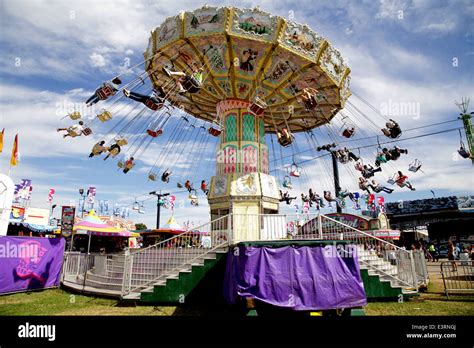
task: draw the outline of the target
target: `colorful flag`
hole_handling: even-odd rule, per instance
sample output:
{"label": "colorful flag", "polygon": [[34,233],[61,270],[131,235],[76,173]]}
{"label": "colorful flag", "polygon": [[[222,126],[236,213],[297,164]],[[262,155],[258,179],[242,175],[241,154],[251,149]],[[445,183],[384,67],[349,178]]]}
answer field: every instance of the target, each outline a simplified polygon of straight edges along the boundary
{"label": "colorful flag", "polygon": [[15,166],[18,164],[19,160],[18,140],[18,134],[16,134],[14,142],[12,151],[12,155],[10,163],[11,166]]}
{"label": "colorful flag", "polygon": [[50,189],[48,195],[48,203],[52,203],[55,192],[55,190],[54,189]]}
{"label": "colorful flag", "polygon": [[0,133],[0,153],[2,153],[3,147],[4,131],[5,130],[4,127]]}
{"label": "colorful flag", "polygon": [[88,194],[88,200],[89,204],[93,205],[95,201],[96,192],[96,188],[94,187],[89,187]]}

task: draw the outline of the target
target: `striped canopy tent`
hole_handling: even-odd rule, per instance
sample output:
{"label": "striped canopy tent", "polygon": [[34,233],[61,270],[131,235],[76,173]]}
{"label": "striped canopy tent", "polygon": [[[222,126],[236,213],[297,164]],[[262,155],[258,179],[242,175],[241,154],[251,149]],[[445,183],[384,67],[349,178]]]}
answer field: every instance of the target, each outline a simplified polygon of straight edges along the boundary
{"label": "striped canopy tent", "polygon": [[78,234],[83,234],[104,236],[113,237],[136,237],[140,235],[137,233],[131,232],[114,227],[109,225],[98,217],[94,211],[92,210],[84,219],[74,225],[73,229],[73,233]]}
{"label": "striped canopy tent", "polygon": [[187,231],[185,230],[187,229],[182,228],[177,222],[174,217],[175,216],[171,216],[170,218],[164,226],[154,231],[159,232],[170,233],[175,234],[179,234]]}

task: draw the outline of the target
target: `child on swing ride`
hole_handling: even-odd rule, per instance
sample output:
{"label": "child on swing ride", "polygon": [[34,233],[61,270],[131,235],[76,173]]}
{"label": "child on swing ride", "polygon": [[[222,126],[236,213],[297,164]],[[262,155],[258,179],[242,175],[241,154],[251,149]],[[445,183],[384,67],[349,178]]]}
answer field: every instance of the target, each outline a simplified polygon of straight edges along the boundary
{"label": "child on swing ride", "polygon": [[134,157],[130,157],[125,163],[125,165],[123,171],[125,173],[126,173],[133,168],[135,164],[134,163]]}
{"label": "child on swing ride", "polygon": [[310,188],[309,191],[309,199],[313,202],[314,202],[320,207],[324,208],[325,206],[323,201],[321,197],[317,194],[313,192],[312,188]]}
{"label": "child on swing ride", "polygon": [[316,97],[317,93],[319,93],[317,89],[311,88],[304,88],[301,95],[301,99],[303,103],[308,110],[311,110],[315,108],[318,104]]}
{"label": "child on swing ride", "polygon": [[113,143],[108,149],[108,153],[106,157],[105,156],[104,161],[108,159],[111,155],[114,158],[120,153],[121,149],[120,145],[116,144],[118,143]]}
{"label": "child on swing ride", "polygon": [[202,180],[201,185],[201,190],[207,195],[208,195],[209,189],[207,188],[207,184],[205,180]]}
{"label": "child on swing ride", "polygon": [[94,145],[89,156],[91,158],[95,156],[99,155],[107,151],[108,149],[105,145],[105,141],[102,140]]}
{"label": "child on swing ride", "polygon": [[164,171],[161,177],[161,180],[164,182],[169,183],[169,178],[172,172],[167,169],[166,171],[165,169],[165,173]]}
{"label": "child on swing ride", "polygon": [[78,124],[73,125],[67,128],[59,128],[58,127],[57,132],[64,131],[66,131],[66,134],[63,135],[63,138],[65,138],[69,136],[72,137],[80,136],[83,134],[84,128],[84,123],[83,121],[79,121]]}
{"label": "child on swing ride", "polygon": [[408,180],[408,176],[404,175],[401,171],[398,171],[398,174],[396,178],[395,177],[395,182],[400,188],[406,187],[413,191],[415,191],[415,189],[412,185]]}
{"label": "child on swing ride", "polygon": [[375,174],[375,172],[380,172],[383,170],[379,167],[380,168],[374,168],[369,164],[363,166],[363,170],[362,173],[363,177],[367,179],[374,176]]}
{"label": "child on swing ride", "polygon": [[374,192],[379,193],[383,191],[384,192],[389,194],[393,192],[394,190],[390,188],[388,188],[379,184],[379,183],[374,180],[372,180],[372,184],[371,185],[374,191]]}
{"label": "child on swing ride", "polygon": [[398,123],[392,119],[389,119],[389,122],[386,123],[386,128],[383,128],[382,131],[384,135],[388,137],[393,139],[398,138],[401,134],[402,132],[400,127]]}
{"label": "child on swing ride", "polygon": [[282,190],[279,190],[280,196],[280,202],[286,202],[287,205],[290,205],[292,200],[296,199],[296,197],[290,197],[289,193],[287,192],[283,193]]}

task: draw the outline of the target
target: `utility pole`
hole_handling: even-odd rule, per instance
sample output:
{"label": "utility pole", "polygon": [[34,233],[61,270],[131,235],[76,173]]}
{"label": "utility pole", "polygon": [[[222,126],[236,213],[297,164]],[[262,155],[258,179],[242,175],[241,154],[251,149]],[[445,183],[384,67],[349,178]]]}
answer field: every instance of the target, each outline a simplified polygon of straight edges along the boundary
{"label": "utility pole", "polygon": [[[325,150],[329,152],[331,154],[333,170],[334,182],[335,193],[335,197],[338,197],[339,193],[341,190],[339,178],[338,164],[338,160],[336,156],[334,151],[330,149],[333,148],[337,146],[335,142],[331,144],[327,144],[323,146],[317,147],[317,151]],[[337,213],[342,213],[342,209],[340,205],[341,204],[336,204]]]}
{"label": "utility pole", "polygon": [[[341,190],[341,188],[339,182],[339,180],[338,161],[334,151],[331,151],[332,162],[333,168],[334,184],[335,190],[335,196],[336,198]],[[336,203],[337,213],[342,213],[342,209],[340,205]]]}
{"label": "utility pole", "polygon": [[155,191],[153,191],[148,194],[157,196],[157,212],[156,225],[156,229],[159,229],[160,223],[160,215],[161,205],[163,204],[161,200],[164,197],[168,196],[171,193],[158,193]]}

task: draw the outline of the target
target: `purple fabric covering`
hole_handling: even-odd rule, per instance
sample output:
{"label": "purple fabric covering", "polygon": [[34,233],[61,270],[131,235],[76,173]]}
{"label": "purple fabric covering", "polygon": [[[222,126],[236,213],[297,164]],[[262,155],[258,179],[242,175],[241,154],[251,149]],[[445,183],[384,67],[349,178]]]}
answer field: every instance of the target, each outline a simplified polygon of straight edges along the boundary
{"label": "purple fabric covering", "polygon": [[352,257],[340,257],[334,245],[324,246],[286,246],[277,248],[245,246],[239,246],[238,254],[234,250],[229,252],[226,269],[224,288],[224,296],[229,303],[235,303],[238,296],[253,298],[276,306],[291,308],[295,310],[323,310],[363,306],[367,304],[363,282],[360,273],[356,254]]}
{"label": "purple fabric covering", "polygon": [[23,291],[31,289],[35,289],[59,286],[60,277],[64,251],[65,240],[56,238],[18,237],[0,237],[0,293]]}

